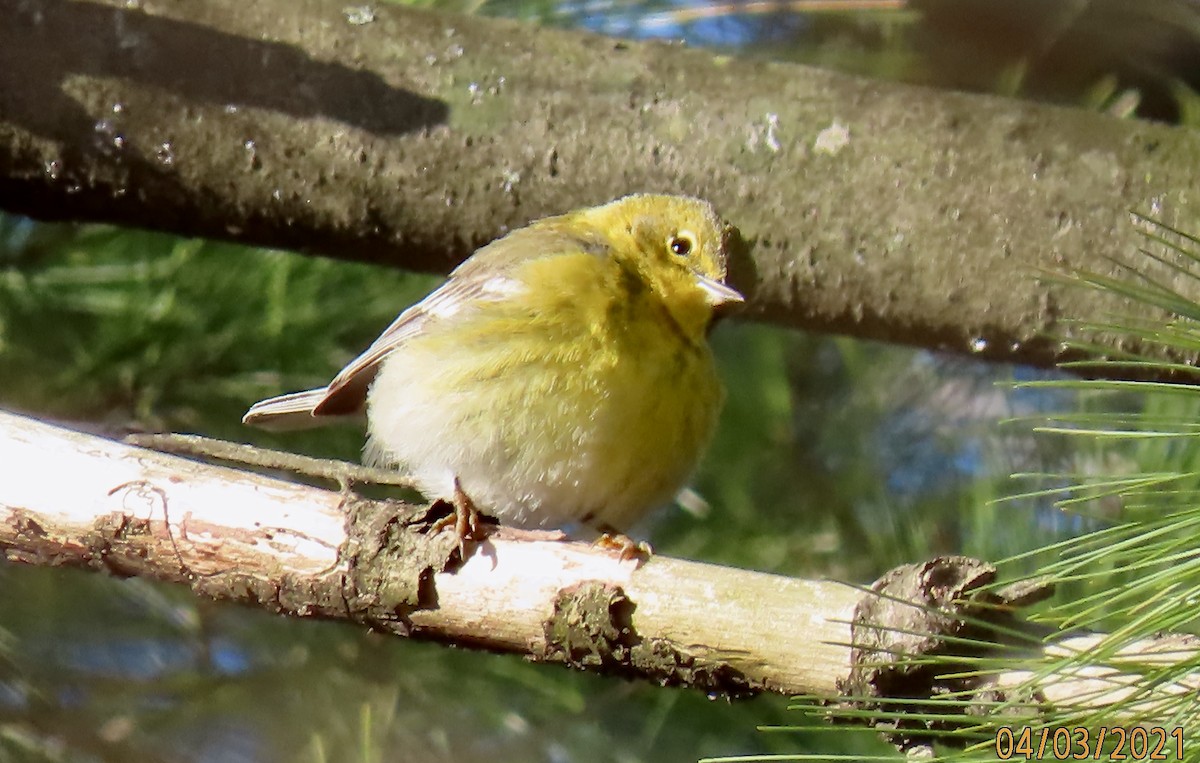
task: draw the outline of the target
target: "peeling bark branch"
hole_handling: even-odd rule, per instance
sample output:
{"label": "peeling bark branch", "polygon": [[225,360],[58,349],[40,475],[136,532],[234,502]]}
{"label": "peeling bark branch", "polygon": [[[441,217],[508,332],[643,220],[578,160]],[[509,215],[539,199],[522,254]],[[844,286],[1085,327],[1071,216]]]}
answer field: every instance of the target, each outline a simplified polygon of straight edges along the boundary
{"label": "peeling bark branch", "polygon": [[[888,707],[888,699],[975,692],[984,709],[1033,675],[1016,669],[949,685],[929,655],[951,656],[965,637],[986,646],[991,622],[997,634],[1031,633],[1026,644],[1039,644],[1035,631],[1014,612],[1037,597],[1026,591],[987,593],[994,570],[982,562],[954,556],[896,569],[875,583],[877,595],[835,582],[807,581],[655,556],[642,565],[586,544],[503,529],[469,548],[464,562],[454,533],[429,533],[439,508],[376,501],[138,448],[0,412],[0,548],[11,562],[71,566],[187,584],[199,595],[235,601],[293,616],[346,620],[391,633],[525,655],[529,659],[735,696],[761,691],[834,697],[845,694],[869,707]],[[1038,702],[1108,704],[1127,698],[1140,672],[1121,673],[1120,665],[1163,665],[1196,658],[1197,641],[1186,637],[1167,637],[1123,653],[1093,670],[1044,674],[1037,685]],[[1044,647],[1049,658],[1094,646],[1100,635],[1073,636]],[[1198,690],[1199,680],[1157,687],[1149,703]],[[888,732],[908,746],[921,743],[921,721]]]}
{"label": "peeling bark branch", "polygon": [[[732,279],[752,296],[752,316],[782,324],[1044,365],[1060,358],[1061,319],[1106,319],[1113,305],[1093,292],[1037,282],[1037,272],[1081,269],[1113,273],[1109,258],[1127,258],[1143,243],[1127,213],[1137,209],[1194,229],[1200,210],[1192,169],[1200,163],[1200,133],[996,98],[879,83],[799,66],[744,61],[664,44],[626,42],[497,20],[449,16],[384,4],[373,8],[370,23],[352,23],[341,0],[185,3],[165,0],[0,0],[0,206],[39,218],[99,220],[440,271],[501,232],[539,216],[637,191],[687,192],[711,198],[755,243],[751,260],[738,263]],[[1164,267],[1157,277],[1189,294],[1188,279]],[[1155,316],[1146,306],[1125,306],[1136,315]]]}
{"label": "peeling bark branch", "polygon": [[0,482],[0,547],[10,560],[38,564],[67,565],[183,583],[201,595],[242,602],[283,614],[347,620],[398,634],[522,654],[533,659],[734,695],[766,690],[784,693],[832,692],[849,668],[849,618],[860,592],[839,583],[803,581],[656,556],[642,566],[586,544],[500,531],[470,549],[462,563],[454,533],[428,534],[436,508],[370,500],[141,449],[0,412],[0,460],[6,475]]}

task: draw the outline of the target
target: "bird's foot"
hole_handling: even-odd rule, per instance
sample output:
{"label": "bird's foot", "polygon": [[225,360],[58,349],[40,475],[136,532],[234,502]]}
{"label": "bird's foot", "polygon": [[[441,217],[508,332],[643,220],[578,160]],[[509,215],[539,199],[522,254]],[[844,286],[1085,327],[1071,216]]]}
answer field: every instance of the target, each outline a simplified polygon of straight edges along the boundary
{"label": "bird's foot", "polygon": [[453,511],[433,523],[429,531],[434,534],[450,529],[458,538],[461,557],[464,561],[467,557],[467,543],[483,540],[487,535],[484,525],[486,524],[485,518],[468,495],[464,492],[458,478],[454,478],[454,494],[449,502]]}
{"label": "bird's foot", "polygon": [[598,548],[616,554],[621,561],[636,560],[640,565],[649,560],[653,554],[653,550],[650,544],[644,541],[637,541],[625,534],[609,528],[603,529],[601,534],[596,540],[593,545]]}

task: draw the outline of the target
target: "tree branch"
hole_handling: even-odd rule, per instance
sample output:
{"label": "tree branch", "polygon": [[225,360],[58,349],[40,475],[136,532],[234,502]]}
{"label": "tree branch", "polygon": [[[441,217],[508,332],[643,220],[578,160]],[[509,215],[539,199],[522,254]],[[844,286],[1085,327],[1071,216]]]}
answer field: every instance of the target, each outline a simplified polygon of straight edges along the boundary
{"label": "tree branch", "polygon": [[[1039,703],[1101,705],[1126,701],[1146,664],[1161,668],[1196,658],[1197,640],[1179,636],[1139,643],[1094,669],[1068,668],[1036,675],[1020,660],[1013,669],[980,673],[955,669],[955,646],[969,641],[973,658],[1020,632],[1027,656],[1051,659],[1095,645],[1102,636],[1076,634],[1039,647],[1042,632],[1016,618],[1015,611],[1039,597],[1028,590],[991,591],[994,568],[975,560],[950,556],[893,570],[867,591],[836,582],[802,580],[656,556],[642,565],[587,544],[501,528],[468,549],[465,561],[453,532],[430,532],[440,508],[366,499],[126,445],[0,412],[0,460],[7,472],[0,484],[0,549],[10,561],[78,567],[186,584],[200,595],[258,606],[285,615],[346,620],[401,635],[520,654],[530,659],[736,696],[759,691],[847,698],[865,708],[889,707],[889,700],[956,695],[986,708],[1035,684]],[[1152,687],[1139,709],[1196,692],[1200,677]],[[915,723],[891,724],[889,734],[907,746],[920,743],[929,729],[919,714]]]}
{"label": "tree branch", "polygon": [[0,482],[0,546],[10,560],[40,564],[68,565],[187,584],[199,594],[259,606],[282,614],[348,620],[398,634],[523,654],[529,658],[735,695],[764,689],[783,693],[832,692],[849,667],[849,619],[860,592],[839,583],[804,581],[655,556],[643,565],[586,544],[500,530],[471,549],[463,563],[454,533],[428,533],[439,509],[366,499],[129,446],[0,412],[0,460],[10,477]]}
{"label": "tree branch", "polygon": [[[1002,99],[879,83],[799,66],[745,61],[658,43],[633,43],[497,20],[448,16],[385,4],[355,15],[339,0],[129,4],[122,0],[0,0],[0,206],[40,218],[98,220],[441,271],[489,239],[532,218],[636,191],[687,192],[711,198],[754,242],[752,259],[736,263],[733,280],[752,295],[753,317],[789,325],[1044,365],[1060,357],[1061,318],[1104,319],[1116,303],[1093,292],[1036,281],[1038,272],[1083,269],[1105,272],[1142,243],[1127,213],[1137,209],[1190,228],[1200,218],[1191,169],[1200,161],[1200,135],[1193,131]],[[1162,280],[1177,286],[1188,281],[1163,267]],[[1134,315],[1151,315],[1149,307],[1125,305]],[[1109,336],[1106,346],[1138,349]]]}

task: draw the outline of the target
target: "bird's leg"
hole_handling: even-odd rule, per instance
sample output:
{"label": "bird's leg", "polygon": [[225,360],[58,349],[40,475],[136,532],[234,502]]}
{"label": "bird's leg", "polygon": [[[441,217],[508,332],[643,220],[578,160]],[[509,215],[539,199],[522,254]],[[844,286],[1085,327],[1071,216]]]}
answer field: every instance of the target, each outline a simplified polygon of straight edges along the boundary
{"label": "bird's leg", "polygon": [[455,521],[454,526],[456,534],[461,538],[478,538],[481,531],[481,515],[477,507],[467,494],[463,490],[457,476],[454,481],[454,493],[453,502],[455,510]]}
{"label": "bird's leg", "polygon": [[462,559],[466,559],[466,550],[465,545],[468,540],[480,540],[485,537],[482,514],[468,495],[463,491],[459,479],[455,476],[453,484],[453,495],[450,502],[453,509],[451,513],[435,522],[430,529],[431,533],[436,533],[451,528],[459,540]]}

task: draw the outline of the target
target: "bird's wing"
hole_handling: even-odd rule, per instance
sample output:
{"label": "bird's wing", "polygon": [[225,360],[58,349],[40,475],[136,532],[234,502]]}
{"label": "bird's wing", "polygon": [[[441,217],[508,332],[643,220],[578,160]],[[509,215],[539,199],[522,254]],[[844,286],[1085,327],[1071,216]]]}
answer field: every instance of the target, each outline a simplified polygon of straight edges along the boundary
{"label": "bird's wing", "polygon": [[287,431],[315,427],[329,423],[329,417],[354,415],[363,409],[367,392],[384,357],[409,338],[420,332],[431,320],[452,315],[473,300],[479,299],[484,290],[484,284],[473,278],[452,278],[421,301],[401,313],[368,348],[344,367],[327,386],[270,398],[254,404],[243,417],[243,423],[274,431]]}
{"label": "bird's wing", "polygon": [[363,406],[368,388],[376,373],[380,362],[391,352],[433,322],[447,319],[481,301],[502,300],[520,295],[526,286],[515,276],[520,265],[530,260],[586,252],[599,256],[609,253],[606,239],[582,226],[563,225],[567,217],[545,219],[511,233],[483,247],[454,270],[444,284],[421,301],[401,313],[367,349],[343,368],[329,384],[325,396],[313,409],[313,415],[341,415],[355,412]]}
{"label": "bird's wing", "polygon": [[324,424],[326,417],[352,415],[362,410],[369,387],[383,359],[395,349],[436,321],[445,320],[481,301],[501,300],[519,295],[525,287],[515,274],[521,264],[529,260],[583,251],[599,255],[609,250],[601,237],[556,224],[562,218],[551,218],[511,233],[482,248],[458,267],[444,284],[421,301],[401,313],[364,352],[349,362],[326,387],[281,396],[262,401],[251,408],[242,421],[270,429],[291,429]]}
{"label": "bird's wing", "polygon": [[453,277],[423,300],[401,313],[366,350],[347,364],[329,384],[323,397],[313,408],[312,415],[317,416],[346,414],[358,410],[365,401],[367,390],[384,358],[411,337],[421,332],[430,322],[452,316],[473,302],[489,297],[489,281],[506,278],[496,274],[489,279],[466,277]]}

